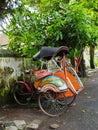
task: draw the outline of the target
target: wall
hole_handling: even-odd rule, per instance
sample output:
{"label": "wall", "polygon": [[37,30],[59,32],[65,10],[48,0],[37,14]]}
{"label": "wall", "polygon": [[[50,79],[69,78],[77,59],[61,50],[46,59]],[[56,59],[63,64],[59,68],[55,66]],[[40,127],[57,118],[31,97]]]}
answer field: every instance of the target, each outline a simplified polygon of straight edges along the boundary
{"label": "wall", "polygon": [[22,75],[25,69],[29,69],[32,68],[32,63],[30,59],[26,58],[21,58],[5,57],[0,57],[0,105],[5,102],[7,101],[5,100],[9,98],[7,97],[10,91],[10,89],[13,84],[18,77]]}

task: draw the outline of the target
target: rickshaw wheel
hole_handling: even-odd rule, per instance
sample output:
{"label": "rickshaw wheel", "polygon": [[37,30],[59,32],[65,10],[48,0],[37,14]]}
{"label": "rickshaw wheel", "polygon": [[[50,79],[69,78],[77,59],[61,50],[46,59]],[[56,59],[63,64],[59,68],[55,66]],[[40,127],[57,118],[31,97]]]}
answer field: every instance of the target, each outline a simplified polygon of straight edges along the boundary
{"label": "rickshaw wheel", "polygon": [[76,97],[76,95],[75,95],[71,97],[67,97],[67,105],[70,106],[71,106],[74,101],[75,101]]}
{"label": "rickshaw wheel", "polygon": [[53,117],[58,116],[62,114],[66,111],[68,107],[67,106],[67,99],[62,91],[62,93],[57,93],[51,90],[47,90],[47,92],[40,93],[38,100],[38,103],[41,110],[47,115]]}
{"label": "rickshaw wheel", "polygon": [[31,94],[29,93],[28,92],[25,85],[20,83],[16,83],[13,88],[12,93],[15,101],[20,105],[27,105],[29,102],[31,98]]}

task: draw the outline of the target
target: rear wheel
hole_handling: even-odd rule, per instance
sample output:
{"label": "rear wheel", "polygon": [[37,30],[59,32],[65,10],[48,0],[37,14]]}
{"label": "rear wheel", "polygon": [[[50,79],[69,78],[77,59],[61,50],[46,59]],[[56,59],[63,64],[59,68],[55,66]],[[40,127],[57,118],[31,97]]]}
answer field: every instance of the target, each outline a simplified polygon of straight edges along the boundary
{"label": "rear wheel", "polygon": [[57,93],[53,91],[49,90],[47,92],[43,93],[40,94],[38,100],[39,106],[42,111],[47,115],[53,117],[58,116],[65,112],[67,109],[67,101],[65,95],[62,93]]}
{"label": "rear wheel", "polygon": [[27,105],[31,99],[31,93],[28,93],[28,92],[25,85],[21,83],[16,83],[13,89],[13,96],[16,102],[21,105]]}

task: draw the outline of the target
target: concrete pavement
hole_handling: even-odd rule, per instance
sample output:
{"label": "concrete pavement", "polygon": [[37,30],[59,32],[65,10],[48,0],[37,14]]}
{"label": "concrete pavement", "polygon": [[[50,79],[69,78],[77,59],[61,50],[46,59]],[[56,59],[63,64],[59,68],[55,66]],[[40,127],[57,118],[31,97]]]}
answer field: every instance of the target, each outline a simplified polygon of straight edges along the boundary
{"label": "concrete pavement", "polygon": [[[19,120],[23,120],[28,124],[35,120],[40,120],[41,122],[38,127],[37,129],[40,130],[48,130],[52,129],[61,130],[98,130],[98,72],[96,72],[92,75],[94,76],[89,77],[85,84],[84,85],[85,88],[84,89],[77,97],[75,101],[72,106],[68,109],[68,111],[61,116],[59,117],[52,118],[45,115],[38,109],[40,108],[26,107],[11,107],[0,108],[0,121],[10,121]],[[54,126],[53,125],[58,127],[52,127],[50,126]]]}

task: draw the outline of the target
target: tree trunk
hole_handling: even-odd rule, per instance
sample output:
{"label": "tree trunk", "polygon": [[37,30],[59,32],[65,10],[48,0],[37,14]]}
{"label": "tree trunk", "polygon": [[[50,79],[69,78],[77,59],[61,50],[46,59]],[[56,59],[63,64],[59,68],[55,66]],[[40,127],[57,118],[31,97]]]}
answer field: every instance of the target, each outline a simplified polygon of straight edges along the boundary
{"label": "tree trunk", "polygon": [[90,45],[90,68],[93,69],[95,68],[94,61],[94,46]]}
{"label": "tree trunk", "polygon": [[86,72],[85,61],[83,57],[83,52],[81,55],[81,60],[79,66],[79,73],[80,71],[79,76],[84,77],[88,76],[87,75]]}

